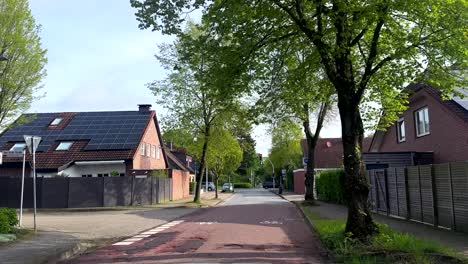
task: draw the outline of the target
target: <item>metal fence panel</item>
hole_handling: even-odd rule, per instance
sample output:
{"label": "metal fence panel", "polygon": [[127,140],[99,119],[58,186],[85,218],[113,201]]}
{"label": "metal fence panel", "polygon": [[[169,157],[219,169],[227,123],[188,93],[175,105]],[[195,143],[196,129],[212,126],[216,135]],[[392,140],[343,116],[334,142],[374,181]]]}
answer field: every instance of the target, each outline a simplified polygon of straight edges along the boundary
{"label": "metal fence panel", "polygon": [[105,207],[114,206],[127,206],[131,205],[132,187],[132,177],[105,177],[104,180],[104,203],[103,201]]}
{"label": "metal fence panel", "polygon": [[70,178],[42,178],[42,194],[41,198],[42,204],[42,208],[67,208],[68,206],[69,179]]}
{"label": "metal fence panel", "polygon": [[69,208],[99,207],[103,207],[103,178],[69,178]]}

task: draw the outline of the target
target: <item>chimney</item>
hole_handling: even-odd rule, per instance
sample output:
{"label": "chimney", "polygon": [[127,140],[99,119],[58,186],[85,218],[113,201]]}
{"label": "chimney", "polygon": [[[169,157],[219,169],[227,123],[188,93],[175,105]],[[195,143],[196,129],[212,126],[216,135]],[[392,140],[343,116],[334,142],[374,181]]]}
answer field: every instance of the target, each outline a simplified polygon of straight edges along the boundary
{"label": "chimney", "polygon": [[139,110],[139,112],[146,112],[151,111],[151,109],[152,105],[150,104],[138,104]]}

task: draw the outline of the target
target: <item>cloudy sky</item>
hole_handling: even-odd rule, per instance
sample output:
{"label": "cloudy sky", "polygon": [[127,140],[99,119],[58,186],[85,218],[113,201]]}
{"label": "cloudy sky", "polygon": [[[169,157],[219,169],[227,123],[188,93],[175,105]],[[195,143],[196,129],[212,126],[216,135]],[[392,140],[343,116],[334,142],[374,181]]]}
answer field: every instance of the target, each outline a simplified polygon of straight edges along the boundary
{"label": "cloudy sky", "polygon": [[[159,33],[148,30],[143,31],[138,29],[134,14],[128,0],[86,0],[74,1],[52,0],[30,0],[31,10],[38,23],[42,25],[41,37],[43,45],[48,51],[47,77],[45,78],[43,92],[46,96],[33,104],[30,112],[88,111],[101,110],[132,110],[142,103],[151,103],[159,114],[166,112],[162,107],[155,105],[153,96],[144,85],[151,81],[164,78],[165,73],[153,55],[157,52],[157,44],[173,41],[173,37],[164,36]],[[271,145],[271,140],[264,126],[255,128],[255,138],[257,142],[257,151],[266,156]],[[335,121],[323,131],[322,137],[336,137],[340,136],[339,122]]]}

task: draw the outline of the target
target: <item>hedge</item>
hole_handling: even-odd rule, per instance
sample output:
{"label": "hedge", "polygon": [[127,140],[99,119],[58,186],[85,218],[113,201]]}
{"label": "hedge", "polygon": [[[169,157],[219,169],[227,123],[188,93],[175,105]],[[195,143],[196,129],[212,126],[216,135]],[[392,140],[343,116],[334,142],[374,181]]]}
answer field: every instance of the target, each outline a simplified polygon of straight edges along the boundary
{"label": "hedge", "polygon": [[249,183],[234,183],[234,188],[252,188],[252,185]]}
{"label": "hedge", "polygon": [[316,191],[318,200],[335,203],[343,204],[345,203],[344,192],[344,183],[345,175],[343,170],[335,170],[333,171],[324,171],[317,175],[315,183]]}
{"label": "hedge", "polygon": [[189,192],[190,194],[194,194],[195,193],[196,183],[197,182],[190,182],[189,185]]}
{"label": "hedge", "polygon": [[18,224],[18,220],[16,212],[16,210],[11,208],[0,208],[0,234],[4,234],[12,232],[14,227]]}

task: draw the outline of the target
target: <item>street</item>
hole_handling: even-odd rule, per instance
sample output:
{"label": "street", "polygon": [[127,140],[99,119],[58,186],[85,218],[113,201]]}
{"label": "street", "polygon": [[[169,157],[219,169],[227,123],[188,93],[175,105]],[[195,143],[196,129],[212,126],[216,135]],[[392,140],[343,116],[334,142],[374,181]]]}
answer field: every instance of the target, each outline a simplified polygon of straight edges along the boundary
{"label": "street", "polygon": [[260,189],[251,190],[236,190],[236,194],[222,205],[217,207],[202,209],[159,227],[155,227],[132,237],[70,260],[68,263],[255,263],[322,263],[318,241],[303,219],[300,213],[295,206],[268,191]]}

